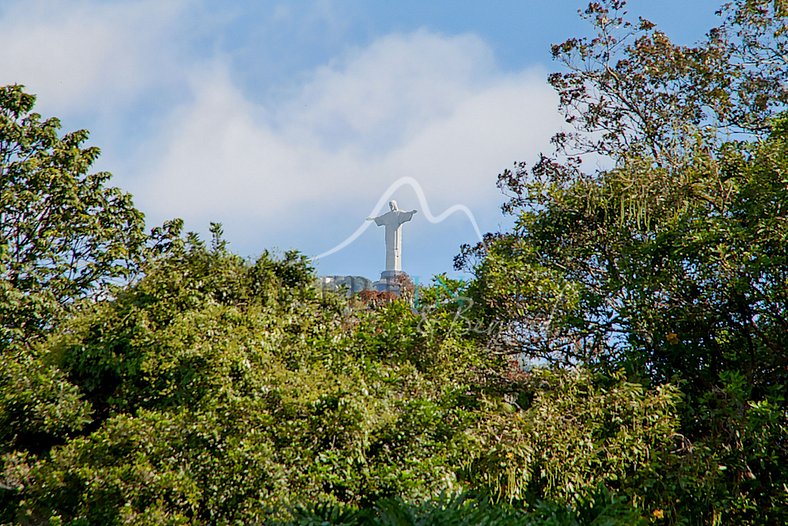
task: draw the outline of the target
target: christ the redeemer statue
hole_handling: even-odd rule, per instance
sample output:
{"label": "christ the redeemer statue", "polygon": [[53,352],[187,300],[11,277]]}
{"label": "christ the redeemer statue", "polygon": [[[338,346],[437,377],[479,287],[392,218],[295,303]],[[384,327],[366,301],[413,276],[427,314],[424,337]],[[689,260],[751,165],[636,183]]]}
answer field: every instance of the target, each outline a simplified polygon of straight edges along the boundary
{"label": "christ the redeemer statue", "polygon": [[368,218],[368,220],[374,220],[377,226],[385,226],[386,262],[386,274],[390,273],[393,274],[401,272],[401,259],[402,243],[401,228],[402,224],[411,220],[417,210],[407,211],[403,211],[398,209],[396,201],[389,201],[390,211],[380,216],[372,218]]}

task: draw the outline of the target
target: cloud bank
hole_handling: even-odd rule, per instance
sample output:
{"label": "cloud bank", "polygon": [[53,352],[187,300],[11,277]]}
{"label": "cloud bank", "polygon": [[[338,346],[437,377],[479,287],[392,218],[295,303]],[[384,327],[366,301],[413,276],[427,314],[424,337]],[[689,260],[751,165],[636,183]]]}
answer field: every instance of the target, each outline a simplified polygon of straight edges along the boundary
{"label": "cloud bank", "polygon": [[20,83],[39,96],[38,107],[63,115],[115,113],[127,111],[129,105],[139,100],[139,96],[155,86],[162,86],[178,77],[178,69],[170,67],[179,61],[181,35],[188,30],[181,25],[189,20],[186,0],[121,2],[29,0],[4,2],[0,10],[0,84]]}
{"label": "cloud bank", "polygon": [[558,125],[554,99],[541,71],[507,73],[498,71],[489,48],[475,36],[444,36],[422,31],[410,34],[389,35],[315,70],[299,90],[272,106],[256,102],[233,83],[231,72],[221,63],[190,77],[191,99],[174,110],[163,123],[161,134],[151,140],[149,151],[158,151],[143,170],[147,175],[139,190],[148,206],[201,221],[238,214],[256,222],[322,203],[343,206],[354,201],[374,202],[380,192],[400,176],[418,178],[430,198],[442,203],[487,204],[496,193],[494,175],[515,160],[534,157]]}
{"label": "cloud bank", "polygon": [[[417,179],[436,211],[458,203],[477,209],[494,210],[500,198],[494,176],[517,160],[534,160],[561,122],[556,110],[557,101],[540,68],[512,72],[499,66],[488,43],[473,34],[445,35],[427,29],[385,35],[341,50],[333,59],[293,75],[292,82],[280,88],[243,84],[237,68],[256,66],[241,62],[216,43],[232,28],[232,20],[211,20],[197,1],[79,2],[17,2],[0,10],[0,82],[22,82],[39,95],[44,108],[56,115],[71,114],[112,121],[116,129],[111,137],[126,144],[100,144],[115,166],[109,166],[153,223],[172,217],[183,217],[191,228],[203,229],[209,221],[222,221],[231,240],[250,245],[263,245],[280,231],[302,235],[307,245],[317,234],[306,226],[325,216],[358,215],[359,222],[385,189],[401,176]],[[340,222],[339,232],[324,224],[318,234],[336,242],[348,235],[348,222]],[[144,134],[133,128],[141,118],[149,123]],[[260,53],[297,53],[297,49],[260,51]],[[281,10],[273,9],[271,17],[283,17]],[[166,106],[154,104],[160,98],[171,102]]]}

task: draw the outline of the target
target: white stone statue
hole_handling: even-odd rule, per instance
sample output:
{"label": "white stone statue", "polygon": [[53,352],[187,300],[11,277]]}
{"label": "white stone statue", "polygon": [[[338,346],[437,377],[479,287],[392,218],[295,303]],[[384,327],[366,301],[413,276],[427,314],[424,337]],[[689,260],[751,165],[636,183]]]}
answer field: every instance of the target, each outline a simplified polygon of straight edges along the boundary
{"label": "white stone statue", "polygon": [[402,224],[411,220],[417,210],[407,211],[403,211],[398,209],[396,201],[389,201],[390,211],[380,216],[366,219],[375,221],[376,225],[385,227],[386,263],[386,273],[393,273],[401,272],[401,257],[402,245],[401,228]]}

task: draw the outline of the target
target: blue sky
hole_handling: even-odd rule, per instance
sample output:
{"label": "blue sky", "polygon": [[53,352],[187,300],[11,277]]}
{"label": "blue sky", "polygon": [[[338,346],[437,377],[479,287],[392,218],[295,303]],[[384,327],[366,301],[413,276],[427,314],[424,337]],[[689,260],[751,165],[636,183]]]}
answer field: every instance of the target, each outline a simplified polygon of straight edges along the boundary
{"label": "blue sky", "polygon": [[[496,175],[516,161],[532,161],[549,148],[548,139],[562,125],[546,75],[558,67],[550,58],[549,45],[588,30],[576,13],[585,3],[572,0],[435,0],[313,0],[272,1],[150,0],[4,0],[0,7],[0,84],[22,83],[39,96],[38,112],[61,117],[65,130],[87,128],[103,153],[97,169],[112,171],[114,184],[132,193],[151,227],[171,217],[184,217],[188,229],[205,234],[210,221],[221,222],[234,251],[252,258],[265,249],[298,249],[312,256],[329,250],[357,231],[389,188],[405,176],[422,188],[426,201],[421,203],[411,184],[393,192],[401,208],[421,211],[404,229],[403,268],[424,282],[435,273],[448,272],[460,244],[477,240],[473,225],[460,212],[436,223],[427,220],[458,204],[472,212],[482,231],[496,230],[507,223],[498,210],[502,197],[495,186]],[[688,44],[699,40],[718,20],[713,14],[720,1],[636,0],[627,9],[655,22],[675,40]],[[383,233],[372,226],[343,249],[316,262],[320,274],[357,274],[376,279],[384,264]]]}

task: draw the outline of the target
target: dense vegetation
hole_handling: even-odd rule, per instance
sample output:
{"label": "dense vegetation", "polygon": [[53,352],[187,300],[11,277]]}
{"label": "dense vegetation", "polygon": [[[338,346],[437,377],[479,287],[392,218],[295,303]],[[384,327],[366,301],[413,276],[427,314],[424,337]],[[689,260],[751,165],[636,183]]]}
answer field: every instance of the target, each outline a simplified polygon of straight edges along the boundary
{"label": "dense vegetation", "polygon": [[[788,524],[788,414],[785,401],[788,349],[788,119],[781,114],[787,100],[788,7],[781,1],[740,0],[724,7],[722,25],[695,47],[675,46],[648,21],[626,22],[621,1],[593,2],[583,13],[596,30],[591,38],[574,38],[552,49],[565,68],[550,79],[576,132],[556,135],[556,151],[529,169],[521,163],[498,177],[516,226],[464,249],[456,261],[476,276],[470,284],[447,280],[420,290],[418,299],[346,298],[316,290],[309,261],[294,251],[246,260],[230,252],[216,224],[207,244],[173,220],[147,234],[129,196],[108,186],[109,174],[87,174],[98,150],[84,147],[86,131],[59,135],[59,122],[32,113],[35,98],[18,86],[0,87],[0,523],[31,524],[585,524]],[[609,168],[588,170],[585,155],[603,156]]]}

